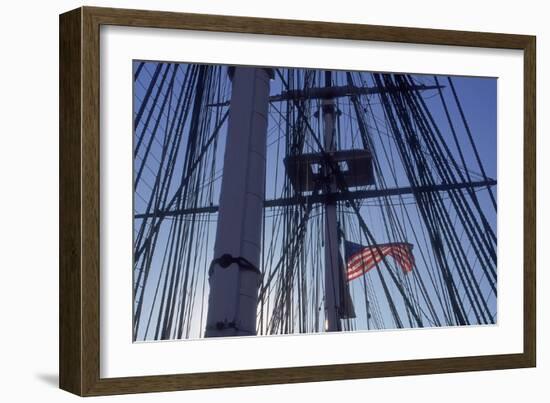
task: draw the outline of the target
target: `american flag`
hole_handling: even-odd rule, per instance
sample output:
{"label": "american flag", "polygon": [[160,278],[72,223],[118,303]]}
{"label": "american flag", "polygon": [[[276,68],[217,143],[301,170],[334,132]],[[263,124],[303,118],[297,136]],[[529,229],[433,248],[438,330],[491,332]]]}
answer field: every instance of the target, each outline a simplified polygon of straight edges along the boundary
{"label": "american flag", "polygon": [[415,263],[412,251],[413,245],[408,243],[393,243],[381,244],[370,246],[365,246],[351,242],[345,240],[346,270],[347,280],[350,281],[359,277],[374,267],[386,256],[391,256],[402,270],[405,274],[411,271]]}

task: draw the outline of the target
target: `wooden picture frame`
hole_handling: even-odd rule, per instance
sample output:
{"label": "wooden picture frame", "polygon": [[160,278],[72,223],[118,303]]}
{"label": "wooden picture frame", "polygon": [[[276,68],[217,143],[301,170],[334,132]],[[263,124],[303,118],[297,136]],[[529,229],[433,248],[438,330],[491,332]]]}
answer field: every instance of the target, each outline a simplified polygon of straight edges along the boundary
{"label": "wooden picture frame", "polygon": [[[86,396],[256,385],[334,380],[531,367],[536,366],[536,288],[535,284],[536,250],[536,204],[535,78],[536,42],[534,36],[317,22],[134,10],[83,7],[60,15],[60,296],[60,388],[79,395]],[[492,48],[522,50],[524,63],[524,257],[523,354],[511,354],[351,364],[314,366],[117,378],[100,378],[99,251],[100,238],[99,191],[100,182],[99,163],[99,70],[100,25],[110,25],[309,37]]]}

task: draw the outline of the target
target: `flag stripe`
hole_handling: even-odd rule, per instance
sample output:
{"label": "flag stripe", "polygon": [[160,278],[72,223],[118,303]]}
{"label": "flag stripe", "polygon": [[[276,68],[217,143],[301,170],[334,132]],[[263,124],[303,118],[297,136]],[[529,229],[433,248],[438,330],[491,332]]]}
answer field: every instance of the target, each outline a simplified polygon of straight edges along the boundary
{"label": "flag stripe", "polygon": [[405,274],[413,270],[414,262],[414,256],[412,253],[412,245],[407,243],[381,244],[382,245],[364,247],[360,245],[348,243],[354,253],[347,257],[347,276],[348,282],[359,277],[373,268],[387,256],[391,256],[402,270]]}

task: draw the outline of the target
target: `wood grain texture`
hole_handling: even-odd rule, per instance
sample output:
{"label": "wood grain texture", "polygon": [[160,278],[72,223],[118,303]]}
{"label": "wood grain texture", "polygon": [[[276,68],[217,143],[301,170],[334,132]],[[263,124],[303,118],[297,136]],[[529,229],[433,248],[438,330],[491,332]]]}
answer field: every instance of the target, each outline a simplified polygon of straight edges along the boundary
{"label": "wood grain texture", "polygon": [[529,37],[526,41],[524,49],[524,352],[525,360],[532,366],[536,366],[536,41],[535,37]]}
{"label": "wood grain texture", "polygon": [[[536,365],[535,272],[536,225],[535,96],[535,36],[470,32],[272,19],[85,7],[60,15],[60,388],[84,396],[253,385],[320,381],[437,373],[531,367]],[[101,25],[113,25],[327,38],[490,48],[519,49],[524,51],[524,316],[524,353],[517,354],[319,366],[120,378],[100,378],[100,364],[99,247],[100,243],[99,220],[100,181],[99,162],[100,150],[99,117],[99,30]]]}
{"label": "wood grain texture", "polygon": [[81,353],[83,349],[81,340],[82,328],[81,291],[82,269],[80,264],[81,254],[81,236],[82,230],[80,222],[81,210],[81,175],[80,168],[81,146],[81,62],[81,45],[80,34],[81,10],[75,10],[60,17],[60,29],[59,56],[60,60],[59,83],[60,102],[59,117],[60,132],[59,143],[59,178],[60,182],[59,205],[59,262],[60,266],[59,281],[59,331],[60,335],[59,346],[59,380],[61,388],[77,394],[81,394],[82,358]]}
{"label": "wood grain texture", "polygon": [[82,386],[83,394],[89,394],[96,384],[100,373],[100,356],[99,352],[100,334],[100,213],[100,172],[99,85],[99,59],[99,24],[94,21],[87,9],[82,8],[82,99],[83,107],[81,112],[82,120],[82,155],[81,159],[82,179],[82,214],[81,218],[82,226],[82,302],[82,342],[83,346],[82,355],[84,364],[82,368]]}

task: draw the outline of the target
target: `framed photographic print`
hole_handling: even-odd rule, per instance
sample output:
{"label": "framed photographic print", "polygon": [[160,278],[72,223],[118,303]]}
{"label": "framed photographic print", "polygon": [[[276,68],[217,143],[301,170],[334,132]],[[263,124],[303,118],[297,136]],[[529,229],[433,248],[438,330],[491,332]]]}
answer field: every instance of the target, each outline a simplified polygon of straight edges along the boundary
{"label": "framed photographic print", "polygon": [[60,387],[82,396],[529,367],[535,366],[535,38],[531,36],[83,7],[60,16]]}

